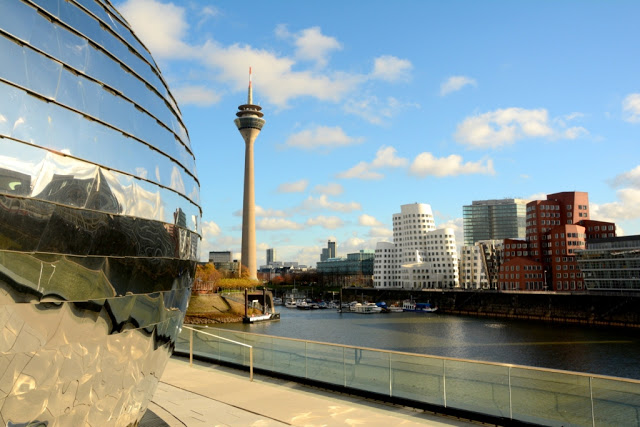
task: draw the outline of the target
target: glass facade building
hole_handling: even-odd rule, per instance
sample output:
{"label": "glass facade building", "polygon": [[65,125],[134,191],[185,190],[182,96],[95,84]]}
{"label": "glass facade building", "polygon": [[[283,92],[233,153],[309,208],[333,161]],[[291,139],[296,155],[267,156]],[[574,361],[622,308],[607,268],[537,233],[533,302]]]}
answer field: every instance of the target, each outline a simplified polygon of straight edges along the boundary
{"label": "glass facade building", "polygon": [[587,249],[575,251],[577,262],[584,278],[586,289],[597,291],[640,291],[640,235],[633,235],[609,238],[587,240]]}
{"label": "glass facade building", "polygon": [[524,239],[526,235],[526,200],[516,199],[502,199],[500,200],[493,200],[473,201],[471,205],[463,206],[463,216],[464,244],[470,246],[479,241],[488,240],[500,240],[508,238],[519,238]]}
{"label": "glass facade building", "polygon": [[199,185],[189,138],[176,103],[152,57],[108,0],[0,0],[0,300],[0,375],[2,382],[0,417],[5,424],[20,425],[136,425],[143,416],[173,348],[191,292],[200,237]]}

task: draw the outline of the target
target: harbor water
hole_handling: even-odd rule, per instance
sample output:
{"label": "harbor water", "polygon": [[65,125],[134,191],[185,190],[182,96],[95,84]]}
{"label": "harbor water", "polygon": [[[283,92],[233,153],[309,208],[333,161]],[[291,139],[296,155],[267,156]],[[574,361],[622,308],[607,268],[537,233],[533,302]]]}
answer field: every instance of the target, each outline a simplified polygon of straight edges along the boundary
{"label": "harbor water", "polygon": [[556,324],[528,321],[493,319],[437,314],[406,313],[369,314],[365,315],[348,312],[341,313],[333,309],[319,310],[297,310],[278,306],[281,320],[251,324],[224,324],[217,327],[275,336],[438,356],[532,366],[636,379],[640,379],[640,330],[601,328],[578,325]]}

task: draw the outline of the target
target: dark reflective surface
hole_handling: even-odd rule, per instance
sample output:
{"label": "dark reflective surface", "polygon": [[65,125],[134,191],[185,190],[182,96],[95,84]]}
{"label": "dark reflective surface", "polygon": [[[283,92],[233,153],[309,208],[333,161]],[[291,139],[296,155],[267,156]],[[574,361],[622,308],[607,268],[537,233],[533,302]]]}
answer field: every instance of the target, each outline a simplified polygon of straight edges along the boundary
{"label": "dark reflective surface", "polygon": [[0,0],[0,423],[15,425],[135,425],[142,417],[173,348],[188,303],[197,259],[200,225],[199,186],[189,140],[178,109],[153,59],[111,5],[95,0]]}

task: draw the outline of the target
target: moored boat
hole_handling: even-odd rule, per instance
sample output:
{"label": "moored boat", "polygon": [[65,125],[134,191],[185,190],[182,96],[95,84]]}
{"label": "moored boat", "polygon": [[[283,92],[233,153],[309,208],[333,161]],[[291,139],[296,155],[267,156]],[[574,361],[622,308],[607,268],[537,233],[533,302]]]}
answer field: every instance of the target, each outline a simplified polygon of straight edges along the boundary
{"label": "moored boat", "polygon": [[419,303],[409,300],[405,300],[402,307],[403,311],[408,312],[412,312],[431,313],[436,312],[438,308],[436,307],[432,307],[429,302],[423,303]]}
{"label": "moored boat", "polygon": [[367,314],[380,313],[382,312],[382,308],[378,306],[374,303],[367,302],[363,304],[359,303],[356,303],[353,307],[353,312],[361,314]]}

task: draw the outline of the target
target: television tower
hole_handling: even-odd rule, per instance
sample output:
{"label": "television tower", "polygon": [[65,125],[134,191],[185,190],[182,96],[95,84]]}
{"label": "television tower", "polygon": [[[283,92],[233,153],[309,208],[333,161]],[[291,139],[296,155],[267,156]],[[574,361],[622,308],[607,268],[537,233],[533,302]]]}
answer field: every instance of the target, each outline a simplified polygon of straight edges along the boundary
{"label": "television tower", "polygon": [[265,122],[260,106],[253,104],[252,93],[251,66],[249,72],[248,98],[247,103],[239,106],[236,114],[237,118],[234,121],[245,142],[244,194],[243,199],[242,241],[241,254],[241,265],[245,265],[248,269],[250,278],[257,280],[256,244],[255,229],[255,197],[254,174],[254,152],[253,148],[255,140],[259,134]]}

